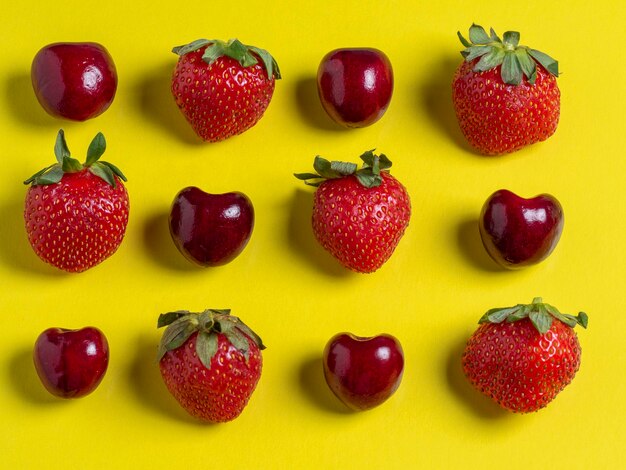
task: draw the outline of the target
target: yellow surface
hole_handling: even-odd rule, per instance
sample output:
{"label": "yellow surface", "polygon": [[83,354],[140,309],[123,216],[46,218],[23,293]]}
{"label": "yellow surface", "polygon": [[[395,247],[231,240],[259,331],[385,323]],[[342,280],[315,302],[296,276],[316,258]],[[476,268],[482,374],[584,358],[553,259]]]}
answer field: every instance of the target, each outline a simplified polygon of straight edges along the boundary
{"label": "yellow surface", "polygon": [[[624,140],[625,72],[619,49],[626,41],[622,21],[626,14],[623,2],[499,2],[335,1],[271,2],[139,2],[113,0],[99,5],[92,2],[5,2],[2,13],[0,124],[3,160],[0,190],[0,340],[0,452],[3,468],[287,468],[548,468],[625,468],[626,366],[624,298],[626,210]],[[504,158],[484,158],[469,152],[455,123],[450,98],[450,79],[460,59],[456,30],[466,31],[473,21],[503,33],[507,28],[521,31],[522,42],[552,54],[561,65],[562,118],[556,134],[547,141]],[[52,161],[55,134],[62,125],[74,155],[82,157],[93,135],[101,129],[109,140],[106,156],[128,175],[132,210],[126,238],[117,254],[96,268],[79,275],[64,275],[41,263],[28,245],[21,218],[25,178]],[[565,312],[588,311],[591,326],[578,332],[583,349],[582,366],[574,382],[545,410],[525,416],[503,413],[468,387],[458,365],[462,347],[485,309],[528,301],[539,295]],[[160,334],[155,327],[157,314],[174,309],[230,308],[257,330],[268,346],[262,379],[247,409],[234,423],[206,427],[188,419],[163,387],[153,356]],[[394,161],[393,173],[408,187],[414,208],[410,226],[391,260],[374,275],[355,275],[344,270],[315,244],[310,228],[311,191],[291,175],[309,169],[316,153],[334,159],[354,159],[371,147],[384,152]],[[284,74],[266,116],[251,131],[220,144],[200,144],[172,102],[167,83],[176,60],[170,48],[201,37],[228,39],[235,36],[273,52]],[[28,79],[32,57],[45,43],[68,41],[101,41],[115,58],[120,84],[113,106],[99,118],[83,123],[64,122],[48,117],[36,102]],[[257,222],[250,244],[241,256],[226,267],[203,270],[189,265],[174,249],[165,220],[176,191],[195,184],[210,192],[244,191],[256,206]],[[561,201],[567,216],[563,236],[554,254],[542,264],[520,272],[499,272],[487,257],[477,236],[476,217],[487,195],[502,187],[526,196],[549,191]],[[346,414],[322,381],[320,356],[330,336],[345,330],[366,336],[386,331],[397,336],[405,347],[406,365],[403,383],[393,398],[375,411]],[[386,51],[394,67],[396,84],[391,106],[382,121],[365,130],[336,129],[322,112],[313,83],[319,61],[331,48],[370,45]],[[30,354],[36,336],[48,326],[76,327],[96,325],[106,333],[112,350],[109,371],[96,393],[78,401],[59,401],[45,393],[35,374]]]}

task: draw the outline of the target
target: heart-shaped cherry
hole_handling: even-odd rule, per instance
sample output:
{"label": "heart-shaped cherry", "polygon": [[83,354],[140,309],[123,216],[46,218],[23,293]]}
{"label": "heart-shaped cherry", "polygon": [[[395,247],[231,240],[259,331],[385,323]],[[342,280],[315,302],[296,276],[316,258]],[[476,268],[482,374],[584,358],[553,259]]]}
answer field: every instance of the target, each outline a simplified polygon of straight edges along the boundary
{"label": "heart-shaped cherry", "polygon": [[83,121],[98,116],[108,108],[114,99],[117,87],[117,72],[113,61],[108,51],[101,44],[90,42],[78,42],[76,43],[56,43],[45,46],[35,55],[31,69],[31,77],[34,90],[38,100],[42,106],[50,115],[77,121]]}
{"label": "heart-shaped cherry", "polygon": [[51,394],[63,398],[80,398],[90,393],[100,384],[108,367],[109,355],[108,343],[103,333],[95,327],[87,327],[76,330],[57,328],[50,328],[41,333],[35,343],[33,357],[36,370],[44,386]]}
{"label": "heart-shaped cherry", "polygon": [[509,269],[516,269],[535,264],[545,259],[555,248],[560,238],[564,223],[564,217],[561,205],[554,197],[548,194],[542,194],[526,200],[507,190],[499,190],[492,194],[483,205],[479,221],[479,228],[482,241],[489,255],[500,265]]}
{"label": "heart-shaped cherry", "polygon": [[402,347],[396,338],[388,334],[383,334],[371,337],[359,337],[349,333],[340,333],[331,338],[324,349],[323,362],[325,378],[331,390],[344,404],[356,411],[366,410],[378,406],[388,399],[399,387],[402,377],[404,365],[404,359]]}
{"label": "heart-shaped cherry", "polygon": [[254,225],[254,210],[250,199],[241,192],[231,192],[223,194],[209,194],[196,187],[187,187],[180,191],[176,196],[172,205],[169,220],[170,232],[174,242],[181,253],[189,260],[202,266],[218,266],[223,265],[231,261],[242,252],[250,239]]}
{"label": "heart-shaped cherry", "polygon": [[334,121],[346,127],[364,127],[373,124],[382,117],[389,105],[392,96],[394,83],[392,67],[388,58],[382,51],[372,48],[342,48],[330,52],[322,60],[318,69],[317,81],[320,100],[325,110]]}

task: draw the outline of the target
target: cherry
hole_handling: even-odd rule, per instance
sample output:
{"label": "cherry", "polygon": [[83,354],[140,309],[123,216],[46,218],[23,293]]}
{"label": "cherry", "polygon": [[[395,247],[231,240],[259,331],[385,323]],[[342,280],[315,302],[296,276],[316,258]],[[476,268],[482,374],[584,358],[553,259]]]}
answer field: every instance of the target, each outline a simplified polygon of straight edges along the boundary
{"label": "cherry", "polygon": [[554,197],[548,194],[543,194],[526,200],[507,190],[499,190],[490,196],[484,204],[480,215],[479,224],[480,233],[484,246],[491,257],[500,265],[509,269],[516,269],[535,264],[545,259],[555,248],[560,238],[564,223],[564,217],[561,205]]}
{"label": "cherry", "polygon": [[347,127],[364,127],[373,124],[382,117],[389,105],[393,91],[393,73],[391,64],[388,58],[382,51],[371,48],[344,48],[332,51],[323,58],[319,66],[317,78],[318,90],[321,102],[328,115],[336,122]]}
{"label": "cherry", "polygon": [[340,333],[331,338],[325,348],[323,356],[324,373],[327,383],[335,395],[345,404],[354,410],[358,411],[370,409],[379,405],[388,399],[398,388],[402,378],[404,363],[403,350],[398,340],[391,335],[383,334],[372,337],[359,337],[349,333]]}
{"label": "cherry", "polygon": [[117,87],[117,72],[111,56],[102,45],[90,42],[80,43],[56,43],[45,46],[35,55],[31,69],[31,79],[36,96],[41,105],[50,115],[77,121],[84,121],[99,115],[108,109],[114,98]]}
{"label": "cherry", "polygon": [[90,393],[100,384],[108,367],[109,355],[109,350],[106,338],[100,330],[94,327],[86,327],[76,330],[57,328],[50,328],[41,333],[35,343],[33,355],[36,370],[44,386],[51,394],[63,398],[80,398]]}
{"label": "cherry", "polygon": [[202,266],[220,266],[228,263],[241,253],[250,239],[254,225],[254,210],[250,199],[241,192],[231,192],[223,194],[209,194],[196,187],[187,187],[180,191],[176,196],[172,205],[169,221],[171,235],[175,244],[181,253],[189,260]]}

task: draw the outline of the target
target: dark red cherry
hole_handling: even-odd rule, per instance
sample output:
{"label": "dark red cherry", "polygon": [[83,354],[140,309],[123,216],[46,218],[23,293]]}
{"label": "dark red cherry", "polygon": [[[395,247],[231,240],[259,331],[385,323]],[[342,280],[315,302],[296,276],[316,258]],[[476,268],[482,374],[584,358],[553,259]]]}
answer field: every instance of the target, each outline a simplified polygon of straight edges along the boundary
{"label": "dark red cherry", "polygon": [[76,330],[57,328],[50,328],[41,333],[35,343],[33,357],[36,370],[44,386],[51,394],[63,398],[80,398],[90,393],[100,384],[108,367],[109,355],[109,350],[106,336],[98,329],[91,326]]}
{"label": "dark red cherry", "polygon": [[332,51],[323,58],[318,69],[317,81],[320,100],[324,108],[331,118],[338,123],[347,127],[364,127],[373,124],[382,117],[389,105],[392,96],[394,83],[392,67],[388,58],[382,51],[371,48],[344,48]]}
{"label": "dark red cherry", "polygon": [[45,46],[35,55],[31,69],[31,77],[34,90],[38,100],[42,106],[50,115],[77,121],[84,121],[99,115],[108,109],[114,98],[117,87],[117,74],[115,65],[108,51],[100,44],[88,42],[80,43],[56,43]]}
{"label": "dark red cherry", "polygon": [[187,187],[177,194],[172,205],[169,219],[170,231],[174,242],[181,253],[189,260],[202,266],[216,266],[223,265],[231,261],[243,251],[251,236],[254,225],[254,210],[250,199],[241,192],[233,192],[222,194],[209,194],[196,187]]}
{"label": "dark red cherry", "polygon": [[526,200],[507,190],[499,190],[490,196],[484,204],[480,215],[479,224],[480,233],[484,246],[491,257],[502,266],[509,269],[515,269],[539,263],[551,254],[559,240],[564,226],[564,217],[561,205],[554,197],[548,194],[543,194]]}
{"label": "dark red cherry", "polygon": [[387,334],[383,334],[372,337],[359,337],[349,333],[340,333],[331,338],[325,348],[323,356],[324,373],[327,383],[336,396],[345,404],[354,410],[358,411],[370,409],[379,405],[388,399],[399,387],[402,377],[404,365],[404,359],[402,347],[396,338]]}

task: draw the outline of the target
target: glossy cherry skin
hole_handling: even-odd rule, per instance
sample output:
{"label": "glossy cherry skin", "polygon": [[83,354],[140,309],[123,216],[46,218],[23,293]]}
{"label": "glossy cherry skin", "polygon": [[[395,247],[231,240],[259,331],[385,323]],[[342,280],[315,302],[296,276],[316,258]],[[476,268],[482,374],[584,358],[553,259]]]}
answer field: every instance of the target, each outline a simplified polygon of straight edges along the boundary
{"label": "glossy cherry skin", "polygon": [[323,358],[323,365],[326,382],[335,395],[347,406],[356,411],[366,410],[378,406],[388,399],[399,387],[402,377],[404,365],[404,357],[402,348],[398,340],[393,336],[386,334],[370,337],[359,337],[349,333],[340,333],[331,338],[324,349]]}
{"label": "glossy cherry skin", "polygon": [[91,393],[101,382],[107,369],[109,360],[109,347],[105,336],[100,330],[94,327],[86,327],[76,330],[57,328],[50,328],[41,333],[35,343],[33,354],[35,368],[44,386],[51,394],[63,398],[79,398]]}
{"label": "glossy cherry skin", "polygon": [[319,97],[324,108],[330,117],[339,124],[348,127],[367,127],[380,119],[388,108],[392,96],[394,83],[392,67],[388,58],[382,51],[371,48],[345,48],[332,51],[325,56],[319,65],[317,79]]}
{"label": "glossy cherry skin", "polygon": [[31,69],[31,79],[35,93],[40,104],[50,115],[76,121],[84,121],[99,115],[108,109],[114,98],[117,88],[117,74],[115,65],[108,51],[100,44],[88,42],[81,43],[55,43],[44,47],[35,55]]}
{"label": "glossy cherry skin", "polygon": [[564,215],[560,203],[552,195],[544,194],[526,200],[507,190],[499,190],[490,196],[484,204],[479,218],[479,228],[482,241],[489,255],[500,265],[509,269],[516,269],[538,263],[550,255],[559,241],[564,226]]}
{"label": "glossy cherry skin", "polygon": [[171,235],[176,246],[185,257],[198,265],[206,267],[223,265],[231,261],[240,254],[247,244],[251,236],[254,225],[254,210],[250,199],[241,192],[233,192],[222,194],[209,194],[196,187],[187,187],[180,191],[176,196],[171,208],[169,222]]}

